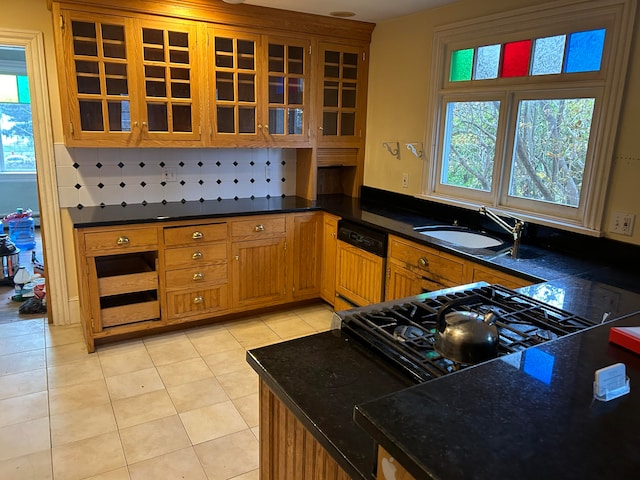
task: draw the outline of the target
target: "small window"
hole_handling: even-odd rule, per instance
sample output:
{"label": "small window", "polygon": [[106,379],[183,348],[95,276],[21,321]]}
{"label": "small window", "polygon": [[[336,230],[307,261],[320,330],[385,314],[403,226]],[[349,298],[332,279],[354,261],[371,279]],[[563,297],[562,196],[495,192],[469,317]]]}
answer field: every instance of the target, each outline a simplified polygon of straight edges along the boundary
{"label": "small window", "polygon": [[28,79],[25,75],[0,74],[0,172],[35,172],[36,170],[32,120]]}

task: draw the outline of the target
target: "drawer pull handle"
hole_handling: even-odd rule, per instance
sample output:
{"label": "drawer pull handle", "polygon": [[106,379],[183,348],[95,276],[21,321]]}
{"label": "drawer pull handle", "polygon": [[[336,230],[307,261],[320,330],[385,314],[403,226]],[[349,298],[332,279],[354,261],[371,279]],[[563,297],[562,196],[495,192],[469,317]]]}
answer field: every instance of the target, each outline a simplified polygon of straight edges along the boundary
{"label": "drawer pull handle", "polygon": [[265,228],[263,224],[259,224],[255,226],[255,232],[261,232],[265,230]]}
{"label": "drawer pull handle", "polygon": [[195,260],[202,259],[203,255],[202,252],[198,251],[197,251],[192,254],[192,259]]}
{"label": "drawer pull handle", "polygon": [[204,303],[204,298],[202,296],[198,296],[193,298],[193,303],[195,304],[199,304]]}
{"label": "drawer pull handle", "polygon": [[204,274],[200,272],[196,273],[192,276],[193,281],[202,281],[204,278]]}
{"label": "drawer pull handle", "polygon": [[119,237],[116,243],[120,246],[124,245],[128,245],[130,241],[128,237],[124,236],[120,236],[122,237]]}
{"label": "drawer pull handle", "polygon": [[199,231],[195,231],[192,235],[192,238],[195,240],[204,238],[204,234],[203,233]]}
{"label": "drawer pull handle", "polygon": [[427,267],[429,266],[429,262],[427,258],[424,257],[420,257],[418,261],[418,264],[422,267]]}

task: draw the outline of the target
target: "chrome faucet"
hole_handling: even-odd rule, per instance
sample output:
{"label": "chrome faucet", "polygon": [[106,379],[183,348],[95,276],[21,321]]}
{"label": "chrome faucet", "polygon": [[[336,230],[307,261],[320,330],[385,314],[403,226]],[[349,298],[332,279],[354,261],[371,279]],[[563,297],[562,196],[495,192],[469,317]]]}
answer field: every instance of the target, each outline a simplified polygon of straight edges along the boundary
{"label": "chrome faucet", "polygon": [[481,206],[479,209],[479,213],[487,216],[502,228],[513,236],[513,245],[510,251],[511,256],[517,259],[518,257],[519,246],[521,237],[525,224],[522,220],[511,216],[507,217],[515,219],[515,223],[512,227],[495,213],[490,210],[485,206]]}

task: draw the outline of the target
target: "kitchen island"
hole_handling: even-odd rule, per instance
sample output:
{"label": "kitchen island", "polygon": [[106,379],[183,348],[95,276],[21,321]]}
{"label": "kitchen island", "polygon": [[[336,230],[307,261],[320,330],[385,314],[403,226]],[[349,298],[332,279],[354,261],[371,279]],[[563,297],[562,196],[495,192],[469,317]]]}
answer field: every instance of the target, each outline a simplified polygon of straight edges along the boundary
{"label": "kitchen island", "polygon": [[[573,437],[570,428],[581,427],[580,434],[588,435],[590,429],[598,430],[601,413],[624,401],[627,411],[639,405],[638,396],[633,393],[634,376],[640,381],[640,358],[607,343],[610,323],[545,343],[539,347],[503,357],[409,388],[374,354],[338,330],[249,351],[246,358],[260,376],[262,388],[268,387],[352,478],[374,478],[376,468],[375,445],[382,447],[416,478],[477,478],[462,455],[467,450],[454,446],[460,444],[471,450],[469,458],[507,459],[513,463],[492,478],[520,478],[517,474],[504,474],[511,468],[524,468],[532,444],[541,449],[565,450],[573,445],[589,444],[589,437],[579,440]],[[618,323],[640,324],[640,295],[580,278],[567,278],[548,285],[527,287],[527,293],[550,302],[550,294],[589,319],[618,318]],[[589,412],[593,371],[619,361],[628,362],[633,392],[625,398],[604,404],[597,401]],[[454,419],[454,429],[437,420],[439,431],[430,436],[433,415]],[[620,414],[614,414],[608,433],[627,427]],[[520,370],[522,364],[531,367],[531,361],[540,363],[542,371],[536,379],[529,371]],[[266,434],[261,439],[265,454],[277,438]],[[521,454],[516,455],[509,445],[514,436],[520,439]],[[375,399],[372,384],[389,393]],[[474,441],[465,442],[463,437],[467,429],[475,434]],[[279,477],[263,472],[263,479],[316,477]],[[505,424],[516,428],[510,435],[504,435]],[[431,457],[446,457],[439,463],[431,464]],[[529,419],[537,415],[540,422],[529,425]],[[564,471],[556,464],[555,476]],[[514,391],[514,401],[504,395]],[[576,412],[572,413],[572,401],[577,402]],[[431,441],[439,435],[444,441]],[[617,300],[612,309],[612,294]],[[559,438],[567,443],[554,444]],[[535,469],[529,473],[537,479]],[[612,444],[607,452],[616,451]],[[547,429],[543,422],[551,422]]]}

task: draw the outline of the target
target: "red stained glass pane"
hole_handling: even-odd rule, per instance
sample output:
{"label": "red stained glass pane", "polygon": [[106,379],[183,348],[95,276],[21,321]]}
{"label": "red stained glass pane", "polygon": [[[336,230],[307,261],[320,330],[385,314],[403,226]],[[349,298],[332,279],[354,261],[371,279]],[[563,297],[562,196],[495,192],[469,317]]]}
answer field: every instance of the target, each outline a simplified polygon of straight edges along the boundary
{"label": "red stained glass pane", "polygon": [[500,77],[508,77],[527,76],[529,72],[529,66],[531,51],[531,40],[524,40],[515,42],[507,43],[504,46],[504,51],[503,62]]}

